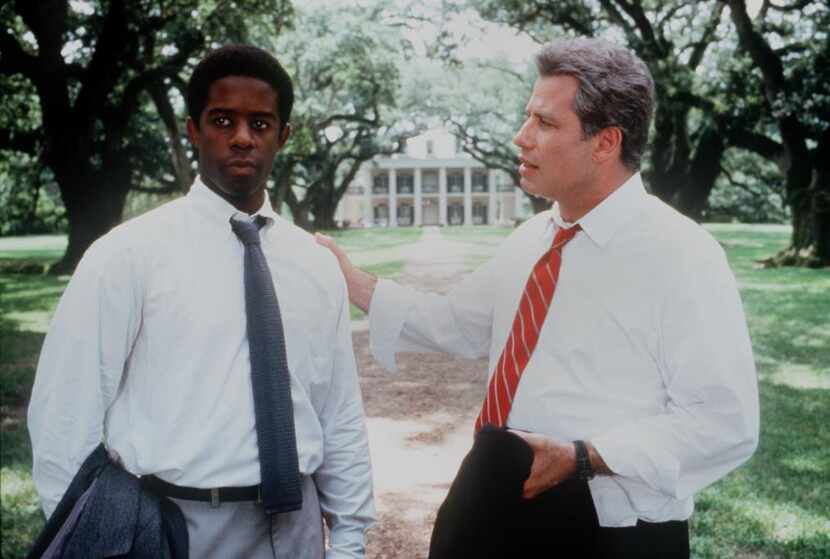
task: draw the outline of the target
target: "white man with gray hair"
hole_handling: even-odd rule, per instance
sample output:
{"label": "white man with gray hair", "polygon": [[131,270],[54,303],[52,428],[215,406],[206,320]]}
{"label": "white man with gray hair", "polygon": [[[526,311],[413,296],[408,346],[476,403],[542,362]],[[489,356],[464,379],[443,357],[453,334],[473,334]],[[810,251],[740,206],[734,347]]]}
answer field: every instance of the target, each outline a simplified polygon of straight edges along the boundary
{"label": "white man with gray hair", "polygon": [[337,254],[354,303],[369,312],[371,352],[388,369],[394,371],[396,351],[441,351],[472,358],[489,356],[489,388],[476,421],[476,439],[439,511],[431,543],[430,557],[526,557],[689,558],[688,520],[693,511],[693,495],[748,460],[758,444],[759,423],[757,380],[750,340],[739,294],[721,246],[702,228],[647,192],[639,172],[654,104],[654,84],[646,64],[629,51],[601,40],[581,39],[549,43],[537,55],[538,76],[526,108],[527,118],[513,140],[519,149],[521,187],[529,193],[553,201],[552,208],[526,221],[504,241],[494,257],[445,296],[422,293],[358,270],[329,238],[317,237]]}

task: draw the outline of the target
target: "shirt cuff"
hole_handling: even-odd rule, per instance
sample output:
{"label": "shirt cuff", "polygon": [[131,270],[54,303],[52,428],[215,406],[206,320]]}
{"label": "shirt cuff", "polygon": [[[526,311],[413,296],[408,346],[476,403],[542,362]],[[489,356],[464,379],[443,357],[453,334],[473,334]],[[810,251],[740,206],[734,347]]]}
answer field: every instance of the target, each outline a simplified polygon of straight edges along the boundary
{"label": "shirt cuff", "polygon": [[609,468],[615,475],[640,481],[655,490],[665,495],[678,498],[676,494],[680,475],[679,463],[669,453],[656,448],[643,449],[642,433],[639,429],[623,426],[599,436],[593,437],[589,440]]}
{"label": "shirt cuff", "polygon": [[369,311],[369,336],[370,350],[374,358],[390,373],[398,373],[395,356],[399,343],[401,333],[407,313],[408,306],[407,299],[411,290],[389,280],[379,279],[370,302]]}

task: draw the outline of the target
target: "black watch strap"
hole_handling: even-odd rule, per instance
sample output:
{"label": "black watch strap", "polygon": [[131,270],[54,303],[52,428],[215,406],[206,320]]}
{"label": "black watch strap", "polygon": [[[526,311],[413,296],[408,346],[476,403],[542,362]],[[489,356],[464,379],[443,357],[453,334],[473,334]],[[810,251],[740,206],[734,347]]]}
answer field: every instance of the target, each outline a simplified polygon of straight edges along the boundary
{"label": "black watch strap", "polygon": [[578,440],[573,442],[575,447],[576,461],[576,478],[585,481],[592,479],[595,474],[591,464],[590,459],[585,441]]}

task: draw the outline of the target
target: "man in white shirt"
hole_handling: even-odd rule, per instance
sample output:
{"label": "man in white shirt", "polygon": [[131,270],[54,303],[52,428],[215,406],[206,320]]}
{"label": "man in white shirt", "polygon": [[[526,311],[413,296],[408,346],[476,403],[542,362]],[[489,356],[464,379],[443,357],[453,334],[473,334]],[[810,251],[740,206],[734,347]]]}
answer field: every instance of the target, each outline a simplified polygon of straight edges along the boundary
{"label": "man in white shirt", "polygon": [[[199,154],[199,175],[187,195],[120,226],[94,243],[81,261],[56,310],[40,358],[28,415],[34,458],[33,479],[49,517],[81,463],[102,440],[128,471],[153,481],[149,488],[176,501],[187,519],[191,557],[325,557],[332,559],[364,557],[365,532],[374,519],[368,444],[352,346],[346,285],[334,258],[308,235],[273,212],[265,188],[275,156],[288,139],[293,95],[291,79],[272,55],[251,46],[232,45],[212,51],[195,69],[188,86],[188,133]],[[297,451],[294,466],[302,491],[301,509],[267,516],[260,501],[261,467],[252,383],[252,366],[247,333],[244,246],[231,227],[230,218],[258,223],[261,251],[270,270],[282,320],[291,404]],[[328,523],[330,549],[325,553],[322,518]]]}
{"label": "man in white shirt", "polygon": [[329,238],[317,238],[336,253],[346,276],[352,302],[369,311],[371,352],[387,369],[394,370],[397,351],[444,351],[472,358],[489,356],[490,383],[479,421],[507,427],[531,445],[534,459],[522,491],[531,500],[569,481],[587,480],[598,524],[598,557],[689,557],[687,520],[693,511],[693,495],[747,460],[757,446],[759,422],[757,384],[751,345],[737,288],[722,249],[703,229],[645,191],[639,172],[653,107],[653,82],[645,64],[629,51],[602,41],[585,39],[550,43],[536,57],[539,75],[527,106],[527,118],[514,140],[520,151],[521,186],[528,192],[555,202],[552,209],[529,220],[509,236],[492,259],[445,296],[422,293],[372,276],[354,267]]}

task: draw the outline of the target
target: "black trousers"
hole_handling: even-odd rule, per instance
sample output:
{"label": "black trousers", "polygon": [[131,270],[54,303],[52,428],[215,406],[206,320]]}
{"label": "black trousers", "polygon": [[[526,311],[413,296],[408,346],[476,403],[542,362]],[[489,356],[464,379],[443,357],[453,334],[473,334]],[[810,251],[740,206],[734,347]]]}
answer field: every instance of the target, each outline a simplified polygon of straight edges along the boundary
{"label": "black trousers", "polygon": [[458,559],[470,557],[496,559],[544,558],[649,559],[689,559],[688,525],[685,521],[654,524],[642,522],[631,528],[600,528],[587,482],[568,480],[531,500],[524,500],[521,495],[523,482],[528,477],[533,457],[532,451],[522,439],[504,430],[484,428],[477,436],[472,449],[465,458],[444,502],[439,509],[431,538],[429,559]]}
{"label": "black trousers", "polygon": [[602,558],[614,559],[618,558],[645,559],[688,559],[690,555],[688,521],[672,521],[660,523],[652,523],[640,521],[636,526],[620,528],[599,528],[598,535],[598,556]]}

